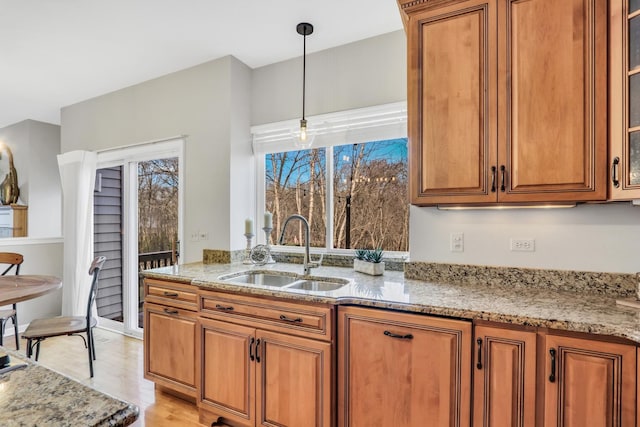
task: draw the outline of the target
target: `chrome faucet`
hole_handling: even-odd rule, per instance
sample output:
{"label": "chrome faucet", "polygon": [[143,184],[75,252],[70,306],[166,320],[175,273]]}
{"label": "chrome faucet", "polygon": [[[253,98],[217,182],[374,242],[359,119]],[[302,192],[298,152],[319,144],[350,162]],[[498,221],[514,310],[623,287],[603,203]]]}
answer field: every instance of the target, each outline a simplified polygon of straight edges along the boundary
{"label": "chrome faucet", "polygon": [[279,244],[282,245],[286,228],[290,220],[295,219],[299,219],[303,223],[305,230],[305,253],[303,261],[304,276],[310,275],[311,269],[315,268],[320,266],[322,261],[322,254],[318,262],[312,262],[310,258],[310,231],[309,224],[306,218],[298,214],[291,215],[285,220],[279,240]]}

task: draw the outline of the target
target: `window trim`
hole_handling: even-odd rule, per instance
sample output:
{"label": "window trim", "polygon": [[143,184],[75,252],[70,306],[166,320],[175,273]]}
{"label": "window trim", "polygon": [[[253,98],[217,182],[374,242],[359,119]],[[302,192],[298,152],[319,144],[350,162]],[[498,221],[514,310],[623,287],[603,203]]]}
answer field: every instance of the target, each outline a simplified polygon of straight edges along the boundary
{"label": "window trim", "polygon": [[[327,225],[324,248],[311,248],[312,253],[321,253],[345,255],[353,255],[354,249],[333,248],[333,148],[335,146],[376,141],[388,139],[407,138],[407,105],[404,101],[307,117],[309,133],[313,134],[315,139],[311,148],[325,148],[327,177],[326,182],[326,198],[332,202],[327,204]],[[260,220],[264,215],[266,200],[265,155],[271,153],[300,150],[295,146],[293,137],[299,126],[299,119],[283,121],[253,126],[251,127],[253,152],[255,161],[256,179],[256,209],[255,216],[258,220],[256,242],[265,245],[266,237],[260,226]],[[304,248],[281,245],[272,245],[272,249],[277,252],[301,252]],[[385,251],[390,257],[406,259],[410,253],[395,251]]]}

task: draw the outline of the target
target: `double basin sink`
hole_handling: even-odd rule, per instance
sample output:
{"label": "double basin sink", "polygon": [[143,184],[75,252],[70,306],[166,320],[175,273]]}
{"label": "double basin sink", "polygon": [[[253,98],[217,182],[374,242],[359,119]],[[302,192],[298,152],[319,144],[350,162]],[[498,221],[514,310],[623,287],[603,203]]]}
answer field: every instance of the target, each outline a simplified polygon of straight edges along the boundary
{"label": "double basin sink", "polygon": [[218,278],[221,282],[236,284],[248,284],[259,285],[276,288],[326,292],[336,290],[341,288],[348,284],[348,280],[330,277],[303,276],[288,272],[282,272],[251,270],[225,275]]}

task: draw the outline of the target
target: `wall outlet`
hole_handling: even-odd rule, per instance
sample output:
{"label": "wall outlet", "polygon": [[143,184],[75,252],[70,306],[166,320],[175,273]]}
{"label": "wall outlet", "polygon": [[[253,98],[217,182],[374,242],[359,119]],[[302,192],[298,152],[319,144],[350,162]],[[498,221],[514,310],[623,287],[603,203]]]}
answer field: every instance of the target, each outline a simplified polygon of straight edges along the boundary
{"label": "wall outlet", "polygon": [[200,239],[200,232],[196,230],[197,231],[193,231],[190,235],[190,240],[193,241],[199,241]]}
{"label": "wall outlet", "polygon": [[518,251],[535,252],[535,239],[518,239],[510,238],[510,251]]}
{"label": "wall outlet", "polygon": [[450,236],[450,251],[453,252],[464,252],[464,233],[460,232],[456,232],[458,233],[451,233]]}
{"label": "wall outlet", "polygon": [[209,239],[208,232],[204,231],[200,231],[199,234],[199,240],[207,240]]}

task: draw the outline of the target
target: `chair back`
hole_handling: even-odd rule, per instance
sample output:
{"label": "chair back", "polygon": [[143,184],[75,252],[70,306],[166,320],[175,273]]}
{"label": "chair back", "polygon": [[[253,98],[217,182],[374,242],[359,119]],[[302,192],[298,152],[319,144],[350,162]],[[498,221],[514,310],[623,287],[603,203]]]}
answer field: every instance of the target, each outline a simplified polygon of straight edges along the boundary
{"label": "chair back", "polygon": [[5,275],[13,268],[15,268],[15,274],[18,275],[19,273],[20,267],[23,262],[23,255],[17,253],[5,252],[0,252],[0,264],[10,264],[0,275]]}
{"label": "chair back", "polygon": [[92,262],[89,270],[89,274],[92,275],[92,279],[88,302],[86,319],[88,327],[91,325],[91,319],[92,315],[91,310],[96,297],[98,280],[100,272],[107,258],[103,256],[95,257]]}

